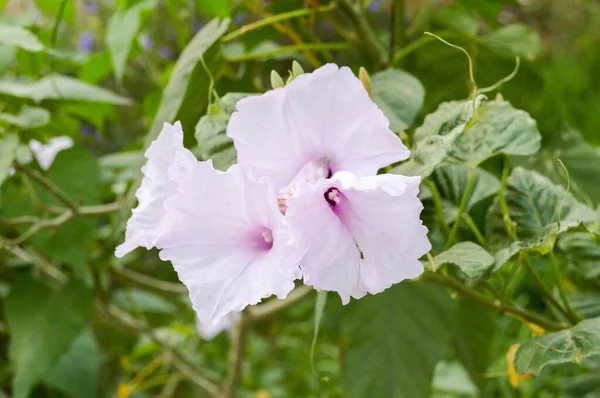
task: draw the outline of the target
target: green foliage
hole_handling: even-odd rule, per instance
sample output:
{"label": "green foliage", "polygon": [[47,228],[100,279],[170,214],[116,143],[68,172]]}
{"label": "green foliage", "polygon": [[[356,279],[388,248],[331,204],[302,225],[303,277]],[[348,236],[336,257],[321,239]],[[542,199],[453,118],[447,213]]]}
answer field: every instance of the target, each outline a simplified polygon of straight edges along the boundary
{"label": "green foliage", "polygon": [[90,85],[76,79],[62,75],[54,74],[47,76],[36,82],[31,82],[4,80],[0,81],[0,94],[21,98],[30,99],[37,103],[46,100],[73,100],[80,101],[101,102],[119,105],[127,105],[131,103],[129,99],[102,88]]}
{"label": "green foliage", "polygon": [[[451,2],[395,2],[391,8],[379,1],[304,1],[158,0],[0,2],[0,299],[0,396],[29,397],[302,397],[594,397],[600,392],[599,362],[600,192],[600,93],[599,4],[585,1],[458,0]],[[422,215],[433,249],[420,260],[427,270],[420,279],[399,284],[341,307],[336,297],[299,288],[285,301],[272,300],[246,311],[243,326],[209,341],[199,335],[186,290],[169,264],[163,263],[155,252],[138,250],[122,259],[114,258],[114,247],[122,241],[148,144],[154,140],[165,122],[182,121],[186,144],[200,160],[210,160],[223,171],[236,161],[236,153],[225,131],[239,99],[266,91],[330,61],[352,68],[412,154],[407,160],[381,171],[421,177]],[[31,139],[46,144],[58,136],[70,136],[75,147],[58,153],[49,168],[43,169],[32,152]],[[475,98],[464,54],[423,33],[431,32],[469,52],[478,87],[495,86]],[[507,351],[518,343],[515,367],[533,376],[516,376],[507,362]],[[241,370],[230,395],[220,393],[232,380],[236,366]],[[515,57],[521,58],[518,73],[510,80],[503,80],[515,66]]]}
{"label": "green foliage", "polygon": [[106,34],[106,42],[112,59],[115,76],[118,81],[122,80],[127,60],[133,43],[138,34],[142,24],[143,16],[153,9],[157,4],[158,0],[144,0],[126,10],[119,10],[109,19]]}
{"label": "green foliage", "polygon": [[420,81],[411,75],[403,71],[394,69],[386,69],[388,70],[374,74],[371,78],[372,83],[373,99],[384,113],[390,122],[390,128],[394,131],[401,131],[406,129],[411,126],[417,114],[422,106],[425,94],[424,89]]}
{"label": "green foliage", "polygon": [[518,372],[523,373],[527,372],[535,374],[539,374],[542,369],[549,365],[565,363],[571,362],[579,364],[585,359],[596,355],[600,355],[600,318],[596,318],[583,321],[577,325],[569,329],[534,338],[525,342],[520,346],[516,356],[515,365]]}
{"label": "green foliage", "polygon": [[212,159],[214,164],[217,169],[225,170],[234,163],[236,159],[236,155],[232,140],[226,136],[226,128],[232,113],[235,111],[236,102],[252,94],[245,93],[228,93],[211,106],[206,115],[200,118],[195,128],[195,137],[198,145],[196,153],[202,159]]}
{"label": "green foliage", "polygon": [[452,247],[448,250],[441,253],[434,258],[434,271],[441,266],[445,264],[452,264],[457,267],[462,277],[466,280],[468,284],[475,284],[487,275],[494,263],[494,258],[484,249],[478,245],[471,242],[460,242]]}
{"label": "green foliage", "polygon": [[435,365],[443,356],[451,339],[451,332],[455,325],[454,321],[455,305],[443,290],[436,287],[404,283],[393,287],[375,296],[368,296],[350,304],[347,309],[342,324],[342,332],[345,339],[342,368],[343,382],[350,397],[378,396],[385,397],[427,397],[430,391]]}
{"label": "green foliage", "polygon": [[4,304],[4,309],[8,326],[11,333],[10,350],[10,357],[13,364],[15,376],[13,383],[14,397],[19,398],[27,397],[34,387],[56,363],[91,319],[93,311],[94,293],[80,282],[74,280],[59,291],[53,291],[41,283],[25,277],[12,287],[11,291]]}

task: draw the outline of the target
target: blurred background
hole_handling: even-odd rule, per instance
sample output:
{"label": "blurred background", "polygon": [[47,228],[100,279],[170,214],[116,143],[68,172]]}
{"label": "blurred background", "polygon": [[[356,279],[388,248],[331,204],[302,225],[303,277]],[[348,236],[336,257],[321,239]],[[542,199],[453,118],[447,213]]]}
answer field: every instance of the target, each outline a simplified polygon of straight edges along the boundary
{"label": "blurred background", "polygon": [[[226,93],[261,93],[271,88],[270,74],[273,69],[285,79],[294,59],[308,72],[330,61],[351,67],[357,74],[361,65],[372,75],[391,67],[407,71],[422,84],[425,98],[413,124],[399,124],[395,129],[410,142],[412,130],[443,101],[468,98],[471,90],[466,57],[460,52],[424,34],[426,30],[466,49],[473,58],[475,81],[483,88],[512,73],[517,55],[521,62],[517,76],[503,86],[500,94],[516,108],[526,110],[536,121],[543,136],[542,151],[535,158],[520,160],[560,184],[566,183],[554,159],[560,156],[569,171],[574,189],[587,203],[597,205],[600,198],[599,152],[600,138],[600,2],[593,0],[345,0],[168,0],[0,0],[0,139],[18,133],[3,177],[0,220],[41,214],[39,200],[49,212],[60,203],[8,168],[14,158],[32,165],[63,190],[100,217],[74,219],[28,234],[27,224],[0,223],[0,297],[22,294],[3,307],[0,328],[0,397],[12,396],[15,373],[26,397],[209,397],[182,368],[181,362],[202,369],[202,376],[216,381],[226,379],[229,339],[226,331],[209,340],[200,335],[185,292],[170,265],[160,261],[156,252],[139,251],[120,261],[112,256],[114,247],[121,242],[145,148],[156,135],[163,121],[182,119],[186,145],[202,158],[214,157],[216,165],[225,169],[236,156],[222,135],[236,97]],[[240,397],[352,397],[352,378],[375,378],[391,366],[406,379],[408,392],[423,380],[427,397],[521,397],[600,396],[600,374],[580,376],[578,368],[568,366],[530,380],[512,380],[506,356],[509,345],[531,333],[513,318],[461,319],[482,326],[476,335],[454,335],[440,357],[430,352],[408,351],[404,362],[381,367],[365,361],[350,375],[343,371],[346,339],[343,319],[348,309],[342,308],[337,297],[329,298],[320,327],[312,364],[310,353],[315,325],[315,294],[251,328],[241,363]],[[70,296],[54,298],[46,280],[65,276],[94,287],[93,294],[74,286]],[[485,351],[467,360],[456,355],[462,338],[487,341]],[[543,307],[526,285],[520,293],[525,302]],[[421,328],[435,327],[413,313],[405,321]],[[73,326],[71,311],[85,314],[85,328]],[[61,269],[53,278],[45,277],[49,265]],[[113,306],[94,311],[95,299]],[[34,140],[53,156],[35,150]],[[65,330],[53,328],[53,322],[64,324]],[[0,150],[0,163],[10,156]],[[410,298],[396,306],[412,306]],[[249,25],[255,28],[244,32],[237,29]],[[18,247],[6,242],[18,239]]]}

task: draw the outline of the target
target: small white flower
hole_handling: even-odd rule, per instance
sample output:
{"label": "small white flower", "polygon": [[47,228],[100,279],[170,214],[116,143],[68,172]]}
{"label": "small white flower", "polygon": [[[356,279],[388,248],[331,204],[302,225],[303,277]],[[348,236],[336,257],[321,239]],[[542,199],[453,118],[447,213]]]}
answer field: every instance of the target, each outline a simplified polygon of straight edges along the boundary
{"label": "small white flower", "polygon": [[351,297],[359,298],[368,293],[378,293],[403,280],[419,276],[424,268],[418,259],[432,248],[427,238],[427,228],[422,225],[419,215],[423,207],[417,196],[420,178],[395,175],[383,175],[359,178],[347,172],[338,172],[329,180],[322,179],[314,185],[310,184],[302,185],[296,195],[288,199],[286,218],[295,240],[294,244],[303,257],[300,263],[305,283],[319,290],[337,291],[345,305]]}
{"label": "small white flower", "polygon": [[272,295],[283,298],[294,288],[294,279],[300,278],[300,273],[288,230],[284,223],[284,217],[278,209],[275,195],[269,185],[250,177],[245,169],[236,165],[224,173],[214,169],[211,161],[197,163],[185,156],[178,156],[169,171],[169,176],[178,183],[178,191],[164,202],[171,230],[157,241],[161,259],[171,261],[181,280],[188,288],[193,306],[201,322],[210,322],[216,325],[222,317],[233,311],[239,311]]}
{"label": "small white flower", "polygon": [[[239,163],[249,166],[255,175],[268,178],[277,192],[281,190],[284,197],[297,189],[299,181],[294,177],[303,174],[315,182],[319,178],[327,178],[339,171],[349,171],[358,176],[375,175],[379,169],[392,163],[408,158],[410,152],[389,128],[389,122],[382,112],[370,98],[359,79],[346,67],[339,68],[333,64],[328,64],[310,73],[301,74],[285,87],[240,100],[228,126],[227,133],[234,141]],[[293,186],[287,186],[294,180]]]}
{"label": "small white flower", "polygon": [[164,200],[175,192],[177,184],[168,177],[168,169],[174,163],[177,153],[195,159],[193,154],[183,146],[183,133],[181,125],[178,121],[173,125],[165,123],[157,139],[150,145],[145,154],[147,162],[142,168],[143,176],[142,182],[136,193],[138,201],[138,206],[132,210],[132,215],[127,224],[125,242],[116,248],[116,257],[122,257],[141,245],[147,249],[155,248],[158,238],[168,230],[168,222],[164,218],[165,213]]}
{"label": "small white flower", "polygon": [[29,143],[29,147],[33,153],[41,169],[48,170],[59,152],[73,147],[74,144],[72,139],[67,136],[60,136],[58,137],[54,137],[49,139],[47,144],[43,144],[36,140],[31,140]]}

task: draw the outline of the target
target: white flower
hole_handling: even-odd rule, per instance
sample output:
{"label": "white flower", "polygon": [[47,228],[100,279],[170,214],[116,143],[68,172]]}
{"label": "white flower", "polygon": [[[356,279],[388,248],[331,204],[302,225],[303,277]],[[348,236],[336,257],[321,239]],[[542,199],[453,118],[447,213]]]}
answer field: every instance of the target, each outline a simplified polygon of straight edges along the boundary
{"label": "white flower", "polygon": [[224,173],[214,169],[211,162],[195,162],[184,156],[177,156],[175,164],[170,167],[169,174],[178,184],[177,192],[165,201],[166,217],[171,223],[169,232],[159,239],[157,246],[162,249],[160,255],[161,259],[171,261],[181,280],[188,288],[193,306],[201,322],[218,323],[222,317],[233,311],[239,311],[272,295],[283,298],[294,288],[294,280],[301,276],[292,248],[288,230],[284,223],[284,217],[278,209],[275,195],[267,183],[250,177],[245,169],[236,165]]}
{"label": "white flower", "polygon": [[145,154],[147,161],[142,170],[144,176],[141,184],[136,193],[138,201],[138,206],[132,210],[132,215],[127,224],[125,242],[116,248],[116,257],[122,257],[136,248],[140,246],[150,249],[155,246],[158,238],[168,230],[168,221],[165,217],[164,200],[175,192],[177,184],[168,177],[168,169],[174,163],[177,153],[195,160],[194,155],[188,150],[183,147],[183,132],[179,121],[173,125],[165,123],[157,139],[150,145]]}
{"label": "white flower", "polygon": [[239,101],[228,125],[227,134],[233,139],[240,164],[247,165],[255,175],[268,177],[277,192],[282,191],[282,199],[291,196],[301,182],[295,176],[303,175],[306,181],[313,183],[320,178],[326,178],[339,171],[349,171],[358,176],[375,175],[379,169],[392,163],[408,158],[410,152],[389,128],[389,122],[382,112],[370,98],[359,79],[346,67],[339,68],[333,64],[328,64],[311,73],[301,74],[285,87],[269,91],[263,95],[249,97]]}
{"label": "white flower", "polygon": [[419,215],[423,207],[417,196],[420,178],[395,175],[383,175],[359,178],[347,172],[338,172],[329,180],[322,179],[315,184],[303,184],[296,195],[288,199],[286,218],[295,240],[295,245],[303,256],[300,265],[305,283],[319,290],[337,291],[345,305],[351,297],[360,298],[367,293],[376,294],[405,279],[418,277],[424,270],[418,259],[432,248],[427,238],[427,228],[422,225]]}
{"label": "white flower", "polygon": [[29,148],[33,153],[39,165],[44,170],[48,170],[58,153],[62,151],[73,147],[74,144],[72,139],[67,136],[60,136],[58,137],[54,137],[49,139],[47,144],[43,144],[36,140],[31,140],[29,143]]}

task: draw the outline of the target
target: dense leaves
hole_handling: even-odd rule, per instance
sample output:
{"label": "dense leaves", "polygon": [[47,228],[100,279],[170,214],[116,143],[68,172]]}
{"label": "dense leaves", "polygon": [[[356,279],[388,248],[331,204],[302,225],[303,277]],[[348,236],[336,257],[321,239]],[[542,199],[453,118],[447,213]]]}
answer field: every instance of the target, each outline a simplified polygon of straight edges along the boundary
{"label": "dense leaves", "polygon": [[4,309],[9,329],[11,333],[10,350],[10,357],[14,368],[15,376],[13,383],[14,397],[19,398],[27,397],[34,387],[56,363],[91,319],[94,299],[92,291],[78,281],[73,281],[58,291],[53,291],[42,283],[28,279],[23,279],[13,286],[9,295],[5,300]]}
{"label": "dense leaves", "polygon": [[517,371],[522,373],[527,372],[537,374],[546,366],[570,362],[579,364],[586,358],[596,355],[600,355],[600,318],[596,318],[583,321],[570,329],[534,338],[523,343],[518,350],[515,363]]}
{"label": "dense leaves", "polygon": [[343,357],[343,381],[350,397],[378,396],[393,397],[426,397],[430,391],[435,365],[443,356],[451,337],[448,331],[454,328],[454,320],[455,304],[448,300],[447,294],[439,288],[408,283],[395,286],[380,294],[364,298],[348,307],[342,326],[346,342]]}

